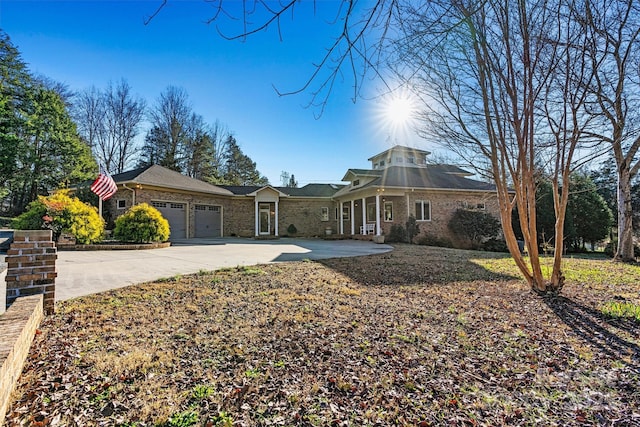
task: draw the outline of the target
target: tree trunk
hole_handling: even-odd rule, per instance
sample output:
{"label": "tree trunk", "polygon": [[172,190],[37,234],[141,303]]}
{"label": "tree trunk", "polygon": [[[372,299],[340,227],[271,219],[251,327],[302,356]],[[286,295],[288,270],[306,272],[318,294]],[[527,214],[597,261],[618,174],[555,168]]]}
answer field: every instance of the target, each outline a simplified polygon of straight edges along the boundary
{"label": "tree trunk", "polygon": [[632,224],[633,214],[631,202],[631,182],[630,171],[625,161],[619,166],[618,175],[617,202],[618,200],[618,245],[615,257],[615,261],[622,261],[626,262],[635,261],[633,238],[633,228]]}

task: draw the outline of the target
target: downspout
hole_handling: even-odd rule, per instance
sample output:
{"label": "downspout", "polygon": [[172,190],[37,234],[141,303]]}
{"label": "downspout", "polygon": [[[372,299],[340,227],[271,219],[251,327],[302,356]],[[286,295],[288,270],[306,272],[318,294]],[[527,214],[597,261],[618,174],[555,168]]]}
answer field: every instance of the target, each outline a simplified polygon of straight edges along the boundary
{"label": "downspout", "polygon": [[136,204],[136,195],[135,188],[131,188],[127,187],[126,183],[124,183],[122,184],[124,188],[129,190],[132,191],[132,206],[135,206]]}

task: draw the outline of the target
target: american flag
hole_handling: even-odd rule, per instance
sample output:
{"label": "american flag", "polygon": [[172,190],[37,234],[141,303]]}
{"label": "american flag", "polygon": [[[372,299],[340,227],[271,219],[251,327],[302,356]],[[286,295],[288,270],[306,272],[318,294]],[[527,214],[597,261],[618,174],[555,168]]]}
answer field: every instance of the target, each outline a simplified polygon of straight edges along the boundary
{"label": "american flag", "polygon": [[117,186],[115,182],[111,176],[107,173],[101,170],[97,178],[90,187],[91,191],[95,193],[102,200],[106,200],[112,196],[117,190]]}

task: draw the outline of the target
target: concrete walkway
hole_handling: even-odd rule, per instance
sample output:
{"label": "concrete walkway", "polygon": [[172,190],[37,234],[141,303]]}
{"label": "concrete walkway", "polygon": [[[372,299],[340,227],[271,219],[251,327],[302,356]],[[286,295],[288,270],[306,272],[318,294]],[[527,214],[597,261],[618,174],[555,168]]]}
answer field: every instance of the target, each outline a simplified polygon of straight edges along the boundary
{"label": "concrete walkway", "polygon": [[308,259],[313,260],[340,257],[361,256],[382,253],[392,250],[392,246],[365,241],[351,240],[332,240],[283,238],[279,240],[258,240],[235,238],[224,238],[220,239],[194,239],[175,241],[170,248],[147,250],[125,251],[58,251],[56,290],[56,301],[65,300],[81,296],[182,274],[195,273],[202,270],[214,270],[219,268]]}

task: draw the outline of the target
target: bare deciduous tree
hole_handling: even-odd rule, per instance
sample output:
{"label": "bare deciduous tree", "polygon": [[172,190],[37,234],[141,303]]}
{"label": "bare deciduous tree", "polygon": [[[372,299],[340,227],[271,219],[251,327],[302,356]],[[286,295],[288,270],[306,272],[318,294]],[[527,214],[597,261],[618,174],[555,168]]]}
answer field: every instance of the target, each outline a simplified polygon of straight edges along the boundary
{"label": "bare deciduous tree", "polygon": [[615,258],[624,261],[635,261],[633,238],[633,213],[631,191],[632,181],[640,170],[640,160],[637,155],[640,148],[640,4],[632,0],[600,0],[594,1],[584,0],[583,25],[584,31],[588,36],[586,45],[589,51],[591,66],[597,71],[594,79],[590,85],[594,101],[589,112],[596,117],[602,119],[601,126],[595,135],[608,143],[613,153],[616,163],[618,183],[617,188],[618,247]]}
{"label": "bare deciduous tree", "polygon": [[80,133],[91,148],[99,163],[105,167],[109,172],[116,173],[122,172],[131,165],[138,153],[135,145],[137,136],[144,117],[145,101],[131,93],[131,87],[124,79],[115,84],[109,83],[105,91],[92,87],[82,92],[78,95],[75,105],[75,117]]}

